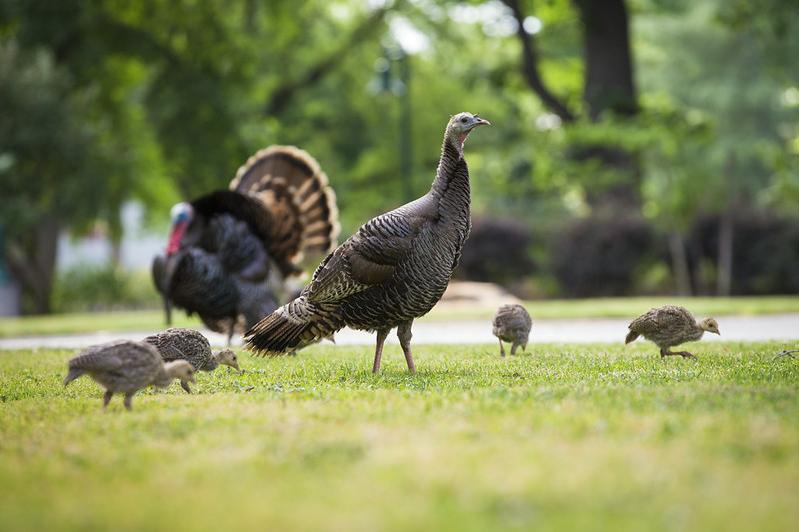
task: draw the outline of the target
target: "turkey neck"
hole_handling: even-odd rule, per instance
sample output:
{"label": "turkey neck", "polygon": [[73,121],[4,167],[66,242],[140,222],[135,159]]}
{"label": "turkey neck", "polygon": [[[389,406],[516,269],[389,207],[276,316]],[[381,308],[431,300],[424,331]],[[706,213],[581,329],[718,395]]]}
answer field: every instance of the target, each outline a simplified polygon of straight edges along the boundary
{"label": "turkey neck", "polygon": [[218,353],[214,352],[208,361],[204,365],[202,368],[197,368],[206,371],[211,371],[215,369],[220,365],[217,359],[217,354]]}
{"label": "turkey neck", "polygon": [[436,177],[432,185],[430,193],[437,201],[440,220],[444,222],[468,222],[470,213],[470,187],[468,169],[463,155],[462,148],[458,148],[455,144],[460,142],[446,136],[443,143],[441,155],[437,169]]}

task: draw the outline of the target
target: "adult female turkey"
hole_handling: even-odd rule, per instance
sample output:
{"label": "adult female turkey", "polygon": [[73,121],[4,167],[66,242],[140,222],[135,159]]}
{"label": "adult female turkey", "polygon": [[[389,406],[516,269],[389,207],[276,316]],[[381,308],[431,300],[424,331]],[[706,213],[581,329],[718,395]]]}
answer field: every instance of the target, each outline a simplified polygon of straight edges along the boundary
{"label": "adult female turkey", "polygon": [[258,152],[239,168],[228,190],[216,191],[190,202],[179,203],[172,208],[172,227],[165,255],[155,257],[151,268],[155,285],[164,298],[167,324],[171,322],[172,303],[191,314],[196,312],[208,327],[217,332],[227,332],[229,342],[235,330],[246,330],[278,307],[278,301],[284,298],[284,280],[301,273],[298,265],[304,253],[327,253],[335,247],[339,229],[335,195],[318,163],[305,151],[290,146],[273,146]]}
{"label": "adult female turkey", "polygon": [[389,331],[395,326],[410,372],[415,371],[410,345],[412,321],[427,313],[440,299],[459,260],[470,226],[470,189],[468,169],[463,154],[464,141],[473,129],[490,122],[469,113],[460,113],[451,118],[446,128],[438,169],[430,191],[421,198],[369,221],[324,260],[316,270],[312,281],[297,298],[266,317],[245,335],[249,348],[259,354],[276,355],[287,353],[327,337],[345,326],[378,332],[373,371],[379,372],[383,344]]}

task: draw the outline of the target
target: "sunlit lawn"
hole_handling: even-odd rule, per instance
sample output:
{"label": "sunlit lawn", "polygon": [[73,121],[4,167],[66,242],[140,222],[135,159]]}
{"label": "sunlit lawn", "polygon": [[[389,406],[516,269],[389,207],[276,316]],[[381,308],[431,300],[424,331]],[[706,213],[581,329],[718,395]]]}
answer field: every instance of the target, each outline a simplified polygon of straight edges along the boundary
{"label": "sunlit lawn", "polygon": [[500,360],[494,346],[416,347],[418,375],[407,375],[399,348],[388,345],[382,376],[371,376],[371,348],[316,346],[290,358],[263,360],[242,353],[243,376],[226,369],[199,376],[196,395],[187,395],[174,383],[166,393],[141,392],[129,414],[116,397],[107,413],[101,410],[101,390],[86,377],[63,389],[61,384],[70,350],[0,352],[0,527],[4,530],[110,529],[119,530],[235,529],[284,530],[491,530],[495,529],[720,530],[796,530],[799,526],[799,360],[771,358],[781,345],[720,343],[690,345],[700,360],[658,359],[650,345],[536,346],[532,354]]}
{"label": "sunlit lawn", "polygon": [[[691,298],[669,297],[651,297],[526,301],[525,305],[535,319],[545,319],[606,317],[633,318],[650,308],[668,303],[685,305],[697,315],[754,315],[799,312],[799,296],[769,296],[765,297],[742,297],[724,298],[702,297]],[[0,318],[0,337],[31,335],[63,334],[99,331],[152,331],[164,328],[163,312],[156,310],[81,314],[67,314],[18,318]],[[453,304],[440,304],[421,320],[437,321],[467,319],[490,319],[496,310],[495,306],[477,305],[461,302]],[[188,318],[183,312],[177,311],[173,313],[174,325],[200,327],[202,323],[195,317]]]}

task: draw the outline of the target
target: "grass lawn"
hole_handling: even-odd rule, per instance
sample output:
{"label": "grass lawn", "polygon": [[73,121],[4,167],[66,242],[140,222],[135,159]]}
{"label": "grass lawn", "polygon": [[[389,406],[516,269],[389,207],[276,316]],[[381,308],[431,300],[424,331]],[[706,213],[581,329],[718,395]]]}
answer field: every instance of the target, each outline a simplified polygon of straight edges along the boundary
{"label": "grass lawn", "polygon": [[536,345],[532,354],[500,360],[494,346],[417,346],[417,376],[407,375],[398,346],[386,346],[383,375],[371,376],[371,347],[314,346],[296,357],[264,360],[242,354],[243,375],[224,370],[198,376],[197,395],[187,395],[174,383],[166,393],[140,392],[129,414],[116,396],[108,412],[101,411],[101,390],[85,376],[65,389],[60,385],[71,350],[0,351],[0,521],[4,530],[175,530],[179,529],[346,530],[481,530],[510,529],[705,530],[799,530],[799,359],[771,359],[781,344],[718,343],[688,345],[700,360],[659,359],[651,345]]}
{"label": "grass lawn", "polygon": [[[592,318],[603,318],[614,317],[631,319],[653,307],[668,304],[678,304],[686,306],[698,316],[753,315],[799,312],[799,296],[769,296],[765,297],[731,297],[725,298],[703,297],[648,297],[526,301],[525,305],[535,319]],[[165,328],[163,312],[158,310],[70,314],[16,318],[0,318],[0,337],[77,333],[99,331],[153,331]],[[462,319],[491,319],[496,311],[495,306],[482,306],[459,302],[452,304],[439,304],[421,320],[436,321],[446,321]],[[174,326],[202,327],[201,321],[195,317],[189,318],[182,311],[174,310],[173,314]]]}

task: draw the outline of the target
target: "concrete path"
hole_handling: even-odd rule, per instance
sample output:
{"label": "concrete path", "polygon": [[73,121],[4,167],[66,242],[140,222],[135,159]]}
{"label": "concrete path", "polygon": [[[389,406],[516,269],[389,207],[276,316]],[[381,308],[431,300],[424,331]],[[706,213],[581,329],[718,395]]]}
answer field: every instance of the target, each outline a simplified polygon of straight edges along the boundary
{"label": "concrete path", "polygon": [[[567,320],[536,320],[531,335],[531,343],[570,343],[623,342],[629,321],[625,319],[571,319]],[[799,347],[799,313],[761,316],[723,316],[718,319],[722,336],[706,333],[705,340],[751,341],[774,340],[793,342]],[[424,321],[415,324],[413,330],[413,344],[470,344],[495,343],[496,339],[491,335],[491,324],[489,320],[473,321],[442,322]],[[101,332],[90,334],[10,338],[0,339],[0,349],[53,348],[79,348],[94,344],[125,338],[130,339],[141,339],[151,332]],[[345,329],[336,334],[336,345],[374,345],[374,334]],[[204,330],[213,345],[224,345],[224,336]],[[393,333],[387,341],[391,343],[399,343]],[[234,338],[234,345],[240,345],[242,340]]]}

